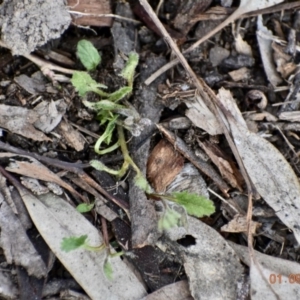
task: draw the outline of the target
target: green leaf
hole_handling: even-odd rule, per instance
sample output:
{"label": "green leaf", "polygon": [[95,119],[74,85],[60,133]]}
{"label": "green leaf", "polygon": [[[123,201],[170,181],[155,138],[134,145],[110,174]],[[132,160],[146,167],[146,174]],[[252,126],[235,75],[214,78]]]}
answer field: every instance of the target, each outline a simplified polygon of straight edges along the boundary
{"label": "green leaf", "polygon": [[113,269],[111,264],[109,260],[107,258],[104,263],[103,268],[104,273],[108,280],[113,280]]}
{"label": "green leaf", "polygon": [[183,192],[173,193],[174,199],[175,202],[185,207],[186,210],[188,214],[198,217],[208,216],[214,213],[215,209],[214,205],[212,201],[202,196],[193,193],[189,193],[186,191]]}
{"label": "green leaf", "polygon": [[63,240],[61,244],[61,249],[66,252],[68,252],[76,249],[81,247],[85,245],[85,242],[87,238],[87,235],[83,235],[79,237],[75,237],[63,238]]}
{"label": "green leaf", "polygon": [[91,91],[96,93],[100,95],[101,96],[105,96],[108,94],[99,89],[100,88],[107,88],[105,85],[98,83],[94,80],[91,77],[87,72],[83,72],[78,71],[74,72],[72,77],[71,82],[75,88],[78,92],[80,96],[84,96],[86,93]]}
{"label": "green leaf", "polygon": [[121,87],[121,88],[114,92],[110,94],[108,99],[111,101],[117,102],[118,101],[122,99],[132,91],[132,87]]}
{"label": "green leaf", "polygon": [[86,40],[82,40],[78,42],[77,47],[77,55],[79,58],[81,62],[88,71],[94,70],[98,65],[101,61],[101,57],[99,53],[92,43]]}
{"label": "green leaf", "polygon": [[158,228],[160,231],[165,230],[167,230],[178,225],[180,222],[182,216],[181,215],[181,214],[172,209],[168,207],[167,206],[166,210],[159,220],[158,223]]}
{"label": "green leaf", "polygon": [[125,79],[127,80],[129,86],[132,87],[133,83],[134,75],[136,66],[138,65],[139,57],[137,53],[135,52],[131,52],[129,55],[129,57],[125,66],[120,75]]}
{"label": "green leaf", "polygon": [[94,203],[89,204],[87,203],[83,203],[79,204],[76,208],[77,211],[81,213],[85,213],[91,211],[93,209],[94,205]]}
{"label": "green leaf", "polygon": [[137,174],[135,178],[134,179],[134,184],[138,187],[145,192],[149,194],[153,192],[151,187],[147,180],[140,174]]}

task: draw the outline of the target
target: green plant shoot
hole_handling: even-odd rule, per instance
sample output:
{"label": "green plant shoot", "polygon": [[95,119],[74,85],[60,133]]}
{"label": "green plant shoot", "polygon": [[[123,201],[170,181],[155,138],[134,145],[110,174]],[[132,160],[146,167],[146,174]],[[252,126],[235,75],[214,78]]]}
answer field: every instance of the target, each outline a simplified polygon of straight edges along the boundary
{"label": "green plant shoot", "polygon": [[83,203],[79,204],[76,208],[76,209],[78,212],[83,213],[90,212],[94,207],[94,203],[89,204],[87,203]]}

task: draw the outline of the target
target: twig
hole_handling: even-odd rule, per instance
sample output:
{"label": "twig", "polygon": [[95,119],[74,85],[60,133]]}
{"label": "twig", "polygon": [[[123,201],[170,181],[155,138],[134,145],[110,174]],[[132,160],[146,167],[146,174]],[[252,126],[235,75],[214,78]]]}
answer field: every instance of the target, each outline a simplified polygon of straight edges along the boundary
{"label": "twig", "polygon": [[[58,66],[48,61],[42,59],[32,54],[28,54],[26,55],[21,55],[23,56],[34,63],[35,64],[39,67],[45,76],[49,76],[51,78],[55,80],[60,77],[56,77],[55,79],[55,76],[59,76],[61,75],[57,75],[53,72],[51,71],[57,71],[65,74],[69,74],[72,75],[76,70],[69,69]],[[8,49],[10,48],[1,40],[0,41],[0,46]]]}
{"label": "twig", "polygon": [[141,24],[141,22],[137,20],[125,17],[119,15],[111,14],[101,14],[85,13],[77,11],[70,10],[68,11],[70,14],[74,14],[83,16],[100,17],[113,18],[122,20],[130,22],[137,24]]}

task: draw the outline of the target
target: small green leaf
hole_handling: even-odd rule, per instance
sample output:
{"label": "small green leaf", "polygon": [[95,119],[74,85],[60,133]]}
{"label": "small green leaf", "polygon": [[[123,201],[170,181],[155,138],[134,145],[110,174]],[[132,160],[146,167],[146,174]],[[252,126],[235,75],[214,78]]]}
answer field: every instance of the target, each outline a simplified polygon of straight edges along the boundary
{"label": "small green leaf", "polygon": [[85,245],[85,242],[87,238],[87,235],[83,235],[79,237],[75,237],[63,238],[63,240],[61,244],[61,249],[66,252],[68,252],[76,249],[81,247]]}
{"label": "small green leaf", "polygon": [[136,66],[138,65],[139,57],[137,53],[135,52],[131,52],[129,55],[128,61],[127,62],[123,70],[122,70],[120,75],[125,79],[127,80],[129,86],[132,87],[133,83],[134,75]]}
{"label": "small green leaf", "polygon": [[182,216],[181,215],[181,214],[172,209],[168,207],[167,206],[166,210],[159,220],[158,223],[158,228],[160,231],[165,230],[167,230],[178,225],[180,222]]}
{"label": "small green leaf", "polygon": [[117,102],[118,101],[122,99],[132,91],[132,87],[121,87],[121,88],[114,92],[110,94],[108,99],[111,101]]}
{"label": "small green leaf", "polygon": [[83,203],[79,204],[76,208],[77,211],[81,213],[85,213],[91,211],[93,209],[94,205],[94,203],[89,204],[87,203]]}
{"label": "small green leaf", "polygon": [[151,187],[148,182],[144,177],[145,176],[143,176],[139,174],[138,173],[134,179],[134,184],[138,187],[145,192],[149,194],[153,192]]}
{"label": "small green leaf", "polygon": [[77,55],[79,58],[81,62],[88,71],[94,70],[98,65],[101,61],[101,57],[99,53],[92,43],[86,40],[82,40],[78,42],[77,47]]}
{"label": "small green leaf", "polygon": [[99,89],[100,88],[107,88],[105,85],[98,83],[94,80],[91,77],[87,72],[83,72],[78,71],[74,72],[72,77],[71,82],[75,88],[78,92],[80,96],[83,96],[88,92],[92,91],[102,96],[106,96],[108,94]]}
{"label": "small green leaf", "polygon": [[174,198],[174,202],[175,202],[185,207],[186,210],[188,214],[198,217],[208,216],[214,213],[215,209],[214,205],[212,201],[202,196],[184,191],[184,192],[173,193]]}
{"label": "small green leaf", "polygon": [[103,266],[103,270],[105,275],[108,280],[113,280],[113,269],[111,264],[109,260],[110,259],[106,259]]}

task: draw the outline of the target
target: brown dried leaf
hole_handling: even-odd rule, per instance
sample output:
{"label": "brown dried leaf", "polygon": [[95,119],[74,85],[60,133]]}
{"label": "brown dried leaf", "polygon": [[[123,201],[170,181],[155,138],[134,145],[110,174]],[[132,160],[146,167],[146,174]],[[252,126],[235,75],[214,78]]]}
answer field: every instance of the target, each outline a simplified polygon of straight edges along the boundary
{"label": "brown dried leaf", "polygon": [[[221,231],[226,232],[247,232],[247,217],[244,215],[236,214],[232,220],[227,224],[221,227]],[[252,221],[251,224],[251,233],[254,234],[256,233],[257,228],[261,226],[261,224],[257,222]]]}
{"label": "brown dried leaf", "polygon": [[292,229],[297,240],[300,244],[300,185],[297,177],[289,164],[284,157],[273,145],[263,138],[249,131],[245,122],[230,92],[222,88],[219,90],[218,99],[227,110],[226,114],[229,127],[235,143],[247,172],[257,191],[274,210],[276,214],[285,225]]}
{"label": "brown dried leaf", "polygon": [[165,192],[166,188],[173,180],[183,167],[184,163],[184,159],[174,148],[170,143],[162,139],[154,148],[151,153],[148,160],[147,167],[147,176],[149,180],[156,192]]}
{"label": "brown dried leaf", "polygon": [[[77,192],[74,188],[65,182],[58,176],[42,164],[35,159],[30,157],[23,156],[21,157],[26,157],[29,161],[22,161],[12,160],[13,162],[5,169],[8,171],[34,178],[48,182],[52,182],[57,184],[83,200],[85,202],[84,197]],[[0,157],[12,157],[18,155],[12,155],[8,153],[0,153]]]}
{"label": "brown dried leaf", "polygon": [[242,187],[241,186],[243,183],[243,179],[241,174],[232,161],[228,160],[222,152],[221,149],[217,148],[217,146],[212,144],[208,142],[202,142],[198,141],[198,142],[201,147],[210,158],[212,161],[218,168],[222,176],[232,187],[237,188],[241,191],[242,191]]}
{"label": "brown dried leaf", "polygon": [[185,102],[188,108],[185,113],[187,117],[191,120],[194,125],[206,131],[211,135],[213,135],[222,134],[222,130],[220,125],[216,118],[208,108],[204,102],[201,98],[200,95],[196,94],[195,99],[195,101],[187,101]]}
{"label": "brown dried leaf", "polygon": [[79,131],[74,129],[69,123],[63,120],[59,125],[58,128],[58,133],[64,137],[64,139],[68,145],[69,146],[73,148],[77,151],[82,151],[84,148],[85,144],[85,140],[83,136]]}

